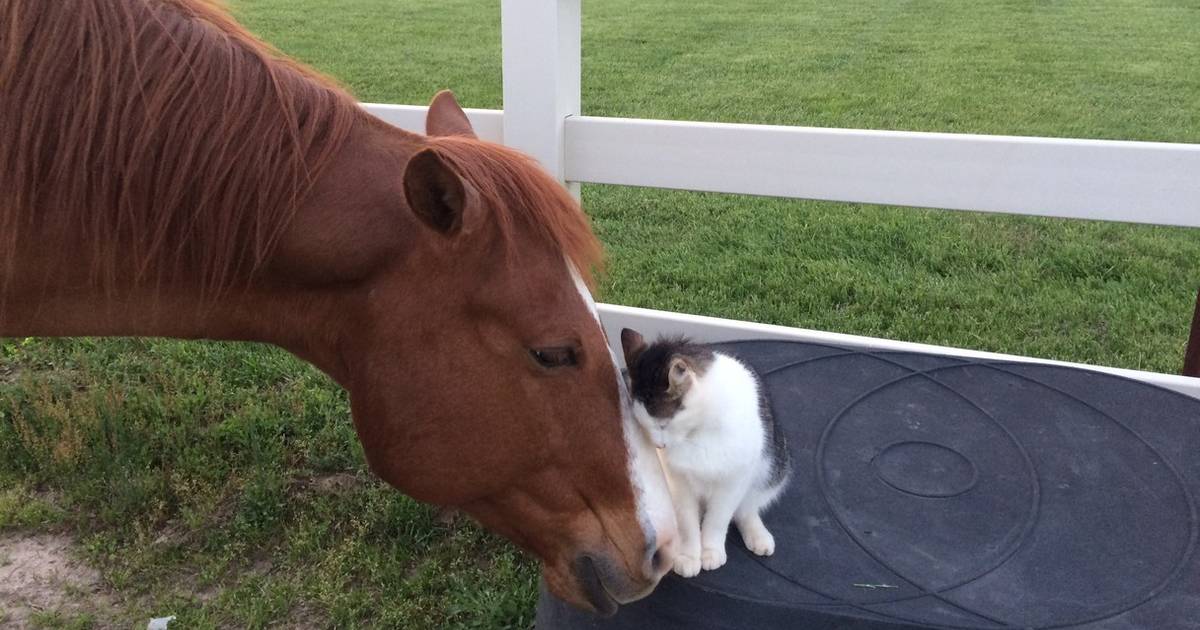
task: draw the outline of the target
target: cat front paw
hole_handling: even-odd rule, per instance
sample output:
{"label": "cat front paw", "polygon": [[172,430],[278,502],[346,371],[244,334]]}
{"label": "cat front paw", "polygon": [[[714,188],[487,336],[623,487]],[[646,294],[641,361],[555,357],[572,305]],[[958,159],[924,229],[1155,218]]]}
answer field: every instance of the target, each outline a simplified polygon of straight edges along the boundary
{"label": "cat front paw", "polygon": [[698,575],[701,569],[701,559],[691,555],[679,554],[676,555],[673,568],[675,573],[684,578],[689,578]]}
{"label": "cat front paw", "polygon": [[725,549],[723,548],[707,548],[703,549],[700,561],[701,568],[705,570],[713,570],[719,568],[725,564],[727,560],[727,555]]}
{"label": "cat front paw", "polygon": [[775,541],[773,535],[764,529],[744,538],[747,549],[759,556],[769,556],[773,554],[775,549]]}

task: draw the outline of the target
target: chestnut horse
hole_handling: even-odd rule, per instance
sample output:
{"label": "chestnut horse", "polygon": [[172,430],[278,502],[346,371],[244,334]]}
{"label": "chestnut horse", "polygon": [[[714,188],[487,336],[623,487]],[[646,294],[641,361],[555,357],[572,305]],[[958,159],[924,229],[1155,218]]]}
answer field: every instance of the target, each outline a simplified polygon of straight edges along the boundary
{"label": "chestnut horse", "polygon": [[675,525],[657,458],[629,419],[627,397],[586,284],[601,252],[584,213],[562,187],[522,154],[476,139],[467,118],[449,93],[438,94],[428,112],[426,137],[398,130],[366,114],[345,92],[253,38],[220,9],[202,0],[0,0],[0,336],[154,336],[271,342],[316,365],[349,391],[354,424],[371,469],[386,482],[420,500],[461,509],[540,558],[549,588],[570,602],[605,614],[648,593],[670,566]]}

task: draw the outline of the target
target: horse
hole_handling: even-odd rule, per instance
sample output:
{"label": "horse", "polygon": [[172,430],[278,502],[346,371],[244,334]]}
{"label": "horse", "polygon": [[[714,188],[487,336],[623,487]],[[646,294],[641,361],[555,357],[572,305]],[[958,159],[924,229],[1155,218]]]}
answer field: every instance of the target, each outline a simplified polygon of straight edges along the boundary
{"label": "horse", "polygon": [[649,593],[672,564],[676,526],[656,453],[630,419],[627,391],[599,320],[590,289],[603,252],[579,204],[528,156],[478,139],[452,93],[438,92],[429,106],[425,135],[404,132],[369,115],[337,84],[259,41],[208,0],[0,0],[0,336],[147,336],[271,343],[316,366],[349,392],[352,420],[371,471],[391,486],[423,502],[456,508],[539,558],[549,590],[575,605],[604,615]]}

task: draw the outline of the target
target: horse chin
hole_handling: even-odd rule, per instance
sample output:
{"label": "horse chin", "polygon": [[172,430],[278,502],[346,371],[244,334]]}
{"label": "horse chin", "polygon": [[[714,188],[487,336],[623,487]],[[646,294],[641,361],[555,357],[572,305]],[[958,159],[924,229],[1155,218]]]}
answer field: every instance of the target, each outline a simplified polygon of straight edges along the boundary
{"label": "horse chin", "polygon": [[617,612],[619,605],[618,601],[608,590],[601,575],[601,571],[592,557],[584,555],[578,558],[574,567],[575,578],[578,585],[587,602],[596,614],[602,617],[611,617]]}
{"label": "horse chin", "polygon": [[578,557],[572,567],[574,581],[585,600],[588,608],[601,617],[610,617],[616,613],[620,605],[628,604],[643,598],[650,594],[657,585],[657,580],[647,583],[635,584],[622,574],[614,570],[612,563],[603,557],[585,554]]}

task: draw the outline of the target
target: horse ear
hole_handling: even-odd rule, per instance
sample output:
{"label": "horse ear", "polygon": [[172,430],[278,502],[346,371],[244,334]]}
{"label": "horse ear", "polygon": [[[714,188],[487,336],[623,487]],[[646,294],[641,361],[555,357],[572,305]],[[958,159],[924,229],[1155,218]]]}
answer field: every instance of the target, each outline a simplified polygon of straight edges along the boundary
{"label": "horse ear", "polygon": [[426,134],[430,136],[448,136],[452,135],[476,138],[476,135],[465,113],[459,105],[451,91],[447,90],[442,90],[435,95],[427,111],[426,124]]}
{"label": "horse ear", "polygon": [[671,361],[668,373],[668,393],[675,396],[681,396],[687,392],[690,386],[693,372],[691,367],[686,360],[680,357],[675,357]]}
{"label": "horse ear", "polygon": [[638,357],[645,349],[647,345],[642,335],[632,329],[624,328],[621,332],[621,342],[624,355],[627,366],[632,366]]}
{"label": "horse ear", "polygon": [[480,203],[475,189],[447,164],[435,150],[426,148],[416,153],[409,160],[405,168],[403,182],[406,199],[410,208],[422,222],[443,235],[452,236],[462,232],[469,232],[480,213]]}

